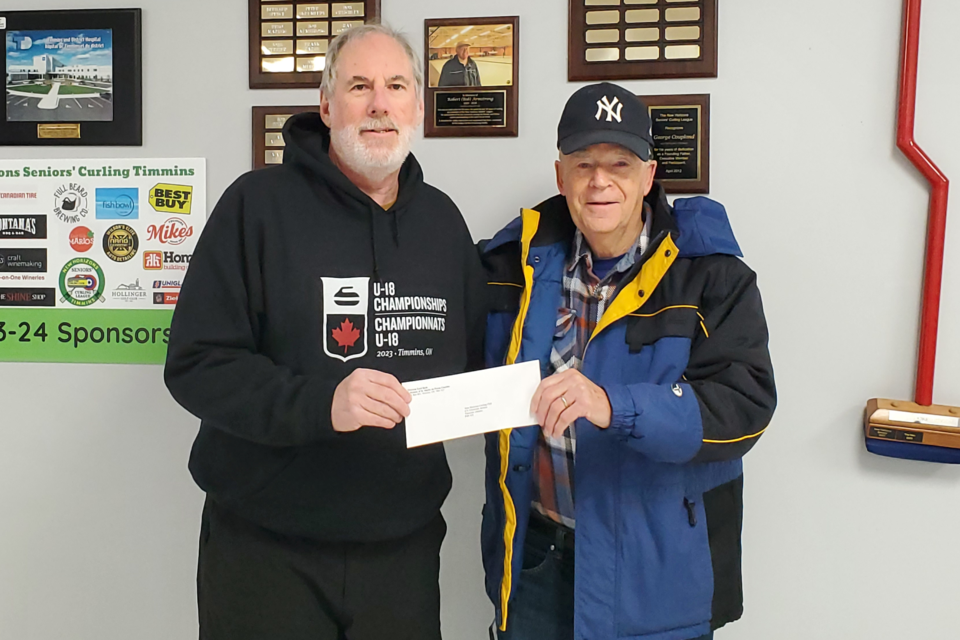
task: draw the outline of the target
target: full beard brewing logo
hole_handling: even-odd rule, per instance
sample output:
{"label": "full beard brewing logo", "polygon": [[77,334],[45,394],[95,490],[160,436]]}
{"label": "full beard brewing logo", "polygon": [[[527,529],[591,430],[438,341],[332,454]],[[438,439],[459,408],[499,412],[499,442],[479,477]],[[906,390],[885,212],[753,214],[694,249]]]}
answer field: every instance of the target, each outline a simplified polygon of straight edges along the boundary
{"label": "full beard brewing logo", "polygon": [[76,224],[86,217],[88,209],[87,191],[80,185],[73,183],[69,183],[58,188],[55,193],[55,203],[54,214],[62,221],[71,224]]}
{"label": "full beard brewing logo", "polygon": [[367,336],[367,319],[369,295],[369,277],[347,278],[334,278],[322,277],[323,303],[323,338],[324,352],[329,356],[345,362],[365,355],[368,349]]}

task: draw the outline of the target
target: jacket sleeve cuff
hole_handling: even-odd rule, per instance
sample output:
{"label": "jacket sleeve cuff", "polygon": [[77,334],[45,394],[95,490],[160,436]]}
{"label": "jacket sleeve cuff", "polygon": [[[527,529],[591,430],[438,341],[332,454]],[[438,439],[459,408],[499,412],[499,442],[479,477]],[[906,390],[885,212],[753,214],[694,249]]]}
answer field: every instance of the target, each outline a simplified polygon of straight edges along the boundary
{"label": "jacket sleeve cuff", "polygon": [[625,436],[633,436],[640,412],[638,412],[632,396],[626,385],[610,384],[602,386],[607,395],[611,408],[611,421],[609,429]]}

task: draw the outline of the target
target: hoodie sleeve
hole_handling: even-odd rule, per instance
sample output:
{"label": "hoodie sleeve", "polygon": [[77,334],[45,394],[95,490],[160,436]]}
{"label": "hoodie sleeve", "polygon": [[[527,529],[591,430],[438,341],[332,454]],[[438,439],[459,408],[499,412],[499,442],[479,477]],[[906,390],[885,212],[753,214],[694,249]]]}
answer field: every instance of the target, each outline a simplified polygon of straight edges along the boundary
{"label": "hoodie sleeve", "polygon": [[768,334],[755,274],[738,260],[727,258],[712,264],[715,271],[708,281],[701,308],[704,326],[709,335],[701,334],[694,340],[683,383],[671,384],[604,385],[613,409],[612,429],[626,435],[628,444],[653,460],[676,463],[721,461],[740,458],[752,448],[771,420],[776,404],[774,377],[768,349]]}
{"label": "hoodie sleeve", "polygon": [[164,374],[165,383],[175,400],[188,411],[209,425],[242,439],[269,446],[297,446],[335,437],[330,415],[333,394],[339,381],[313,376],[298,375],[257,352],[263,313],[259,236],[255,224],[245,215],[241,184],[239,180],[225,193],[211,215],[198,243],[183,285],[173,319]]}

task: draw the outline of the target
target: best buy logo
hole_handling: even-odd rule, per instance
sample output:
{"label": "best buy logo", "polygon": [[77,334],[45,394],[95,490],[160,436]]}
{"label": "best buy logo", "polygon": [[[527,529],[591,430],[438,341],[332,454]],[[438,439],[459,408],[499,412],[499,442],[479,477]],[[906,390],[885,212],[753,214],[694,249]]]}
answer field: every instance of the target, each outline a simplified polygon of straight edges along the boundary
{"label": "best buy logo", "polygon": [[158,184],[149,191],[149,202],[154,209],[159,212],[179,214],[183,215],[191,213],[191,206],[193,191],[193,187],[189,186],[166,184]]}

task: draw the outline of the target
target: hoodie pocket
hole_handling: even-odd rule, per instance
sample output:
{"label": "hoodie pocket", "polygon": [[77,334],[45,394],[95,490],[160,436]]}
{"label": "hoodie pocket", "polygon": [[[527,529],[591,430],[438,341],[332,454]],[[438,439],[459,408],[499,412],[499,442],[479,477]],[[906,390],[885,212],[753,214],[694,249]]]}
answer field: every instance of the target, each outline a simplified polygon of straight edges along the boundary
{"label": "hoodie pocket", "polygon": [[713,592],[713,574],[702,498],[700,494],[684,493],[682,486],[678,485],[645,494],[640,501],[622,505],[617,534],[617,631],[619,637],[637,636],[690,627],[710,622]]}
{"label": "hoodie pocket", "polygon": [[627,318],[626,339],[630,352],[634,353],[638,352],[645,346],[653,344],[662,338],[671,337],[689,338],[693,339],[702,328],[697,307],[693,305],[674,305],[643,314],[632,314]]}

